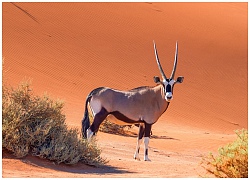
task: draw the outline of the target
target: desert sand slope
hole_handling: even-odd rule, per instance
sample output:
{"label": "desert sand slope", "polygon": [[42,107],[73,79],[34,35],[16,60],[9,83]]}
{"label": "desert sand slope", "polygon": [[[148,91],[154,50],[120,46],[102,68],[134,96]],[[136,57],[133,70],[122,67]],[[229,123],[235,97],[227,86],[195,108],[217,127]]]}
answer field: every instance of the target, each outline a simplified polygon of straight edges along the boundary
{"label": "desert sand slope", "polygon": [[[3,160],[3,177],[10,177],[67,177],[75,177],[90,176],[90,172],[94,176],[104,175],[118,177],[153,177],[154,173],[151,169],[155,170],[159,177],[197,177],[198,165],[200,155],[209,151],[215,152],[219,146],[234,139],[233,130],[248,127],[247,110],[247,48],[248,44],[247,3],[9,3],[2,3],[2,49],[4,60],[4,74],[9,84],[16,85],[26,77],[32,79],[33,90],[39,95],[46,91],[53,97],[63,99],[66,105],[65,110],[68,126],[80,128],[80,124],[84,110],[85,98],[92,89],[102,86],[107,86],[119,89],[129,89],[144,85],[155,86],[152,77],[156,75],[161,76],[155,61],[153,46],[153,39],[157,44],[158,53],[165,73],[169,76],[173,65],[176,39],[179,44],[179,58],[176,76],[185,76],[184,83],[175,86],[174,99],[171,103],[168,110],[153,127],[153,133],[163,138],[153,139],[150,143],[151,163],[133,161],[132,156],[136,141],[136,137],[122,137],[102,133],[98,134],[99,142],[103,150],[103,155],[110,159],[109,165],[121,168],[124,172],[116,171],[111,168],[112,173],[105,172],[95,173],[91,170],[86,174],[80,169],[68,171],[50,167],[49,163],[44,166],[32,157],[29,163],[14,159],[7,154]],[[48,170],[52,175],[45,174],[44,169]],[[16,164],[22,166],[21,170],[15,167]],[[36,170],[39,174],[32,174],[32,170]],[[139,165],[145,167],[141,169],[136,169]]]}

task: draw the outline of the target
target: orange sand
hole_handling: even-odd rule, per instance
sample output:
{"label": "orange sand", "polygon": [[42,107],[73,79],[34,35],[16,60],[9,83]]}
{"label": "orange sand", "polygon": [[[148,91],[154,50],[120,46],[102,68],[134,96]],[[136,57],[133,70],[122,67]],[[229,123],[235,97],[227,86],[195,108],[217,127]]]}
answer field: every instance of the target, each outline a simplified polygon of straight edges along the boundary
{"label": "orange sand", "polygon": [[3,70],[9,84],[16,85],[26,77],[32,79],[33,90],[39,95],[46,91],[54,98],[59,98],[65,101],[65,111],[67,118],[67,124],[71,127],[80,128],[86,96],[92,89],[102,86],[106,86],[124,90],[146,85],[154,86],[153,76],[160,75],[154,56],[153,45],[153,39],[156,43],[159,55],[165,73],[169,76],[173,65],[176,39],[179,43],[179,59],[176,76],[185,76],[183,84],[175,85],[174,98],[167,111],[153,127],[153,133],[163,138],[151,139],[149,154],[152,162],[138,162],[132,159],[136,143],[136,137],[126,137],[102,133],[98,133],[99,144],[103,151],[102,155],[111,161],[107,164],[113,168],[100,169],[92,168],[82,165],[70,166],[58,165],[32,157],[28,157],[24,159],[16,159],[7,153],[3,153],[3,177],[197,177],[203,172],[199,164],[202,154],[210,152],[216,152],[218,147],[234,140],[235,136],[233,130],[237,129],[248,128],[247,105],[247,68],[248,44],[247,3],[13,3],[2,3],[3,23],[3,48],[4,66]]}

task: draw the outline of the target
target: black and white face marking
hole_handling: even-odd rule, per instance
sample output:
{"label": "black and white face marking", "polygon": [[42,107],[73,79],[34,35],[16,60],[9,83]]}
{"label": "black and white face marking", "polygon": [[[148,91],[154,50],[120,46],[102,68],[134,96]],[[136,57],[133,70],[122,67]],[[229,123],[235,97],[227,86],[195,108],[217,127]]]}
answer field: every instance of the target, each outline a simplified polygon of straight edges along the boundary
{"label": "black and white face marking", "polygon": [[171,79],[167,79],[167,80],[164,79],[162,83],[164,87],[165,99],[166,101],[170,102],[173,98],[173,87],[175,83],[175,80]]}
{"label": "black and white face marking", "polygon": [[173,99],[173,87],[175,83],[182,83],[184,78],[185,77],[179,76],[175,82],[174,77],[177,65],[178,53],[178,42],[176,42],[176,48],[175,55],[175,59],[173,69],[170,78],[168,79],[163,70],[161,66],[156,47],[156,45],[153,40],[154,46],[155,55],[157,63],[157,64],[163,79],[163,81],[160,81],[160,78],[156,76],[154,78],[155,83],[159,83],[163,85],[164,88],[165,100],[169,102]]}
{"label": "black and white face marking", "polygon": [[164,89],[165,99],[166,101],[170,102],[173,98],[173,88],[176,83],[182,83],[184,79],[184,77],[182,76],[180,76],[176,79],[178,80],[170,79],[163,79],[163,80],[162,82],[158,76],[154,76],[154,82],[158,84],[162,84]]}

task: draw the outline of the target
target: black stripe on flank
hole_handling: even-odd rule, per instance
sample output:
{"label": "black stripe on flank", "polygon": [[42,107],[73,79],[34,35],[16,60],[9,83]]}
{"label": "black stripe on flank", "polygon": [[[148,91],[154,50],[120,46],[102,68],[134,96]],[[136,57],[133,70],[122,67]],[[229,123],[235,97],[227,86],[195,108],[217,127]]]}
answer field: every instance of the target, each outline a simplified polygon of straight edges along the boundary
{"label": "black stripe on flank", "polygon": [[134,124],[139,123],[144,121],[138,120],[133,120],[127,117],[118,111],[114,111],[108,114],[111,114],[117,118],[117,119],[127,123]]}
{"label": "black stripe on flank", "polygon": [[90,127],[91,131],[93,132],[97,132],[101,123],[104,121],[108,114],[107,110],[106,109],[102,107],[101,111],[99,112],[95,115],[94,120],[91,126]]}

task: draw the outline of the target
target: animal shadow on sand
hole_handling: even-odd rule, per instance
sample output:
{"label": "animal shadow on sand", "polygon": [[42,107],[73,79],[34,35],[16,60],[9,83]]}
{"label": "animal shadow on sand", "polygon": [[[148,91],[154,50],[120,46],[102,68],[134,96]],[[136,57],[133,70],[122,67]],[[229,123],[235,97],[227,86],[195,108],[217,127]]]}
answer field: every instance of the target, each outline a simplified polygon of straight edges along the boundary
{"label": "animal shadow on sand", "polygon": [[[106,133],[118,135],[128,137],[136,137],[137,139],[138,135],[139,134],[129,131],[125,131],[121,133],[113,132],[104,132]],[[161,136],[154,134],[151,132],[150,138],[153,139],[165,139],[172,140],[176,140],[180,141],[180,139],[174,138],[175,137],[165,136],[166,135],[162,136],[161,134]]]}
{"label": "animal shadow on sand", "polygon": [[[20,159],[22,162],[38,168],[40,167],[44,168],[51,169],[58,171],[66,172],[70,173],[83,174],[93,174],[99,175],[108,174],[115,174],[134,173],[131,171],[123,170],[116,167],[114,167],[107,165],[102,165],[98,167],[87,165],[82,163],[78,163],[74,165],[69,165],[61,163],[62,164],[57,164],[52,161],[44,159],[30,155]],[[3,149],[2,159],[18,159],[20,158],[17,158],[8,151]]]}
{"label": "animal shadow on sand", "polygon": [[151,138],[154,139],[165,139],[172,140],[176,140],[180,141],[180,139],[172,138],[174,137],[165,136],[151,135]]}

